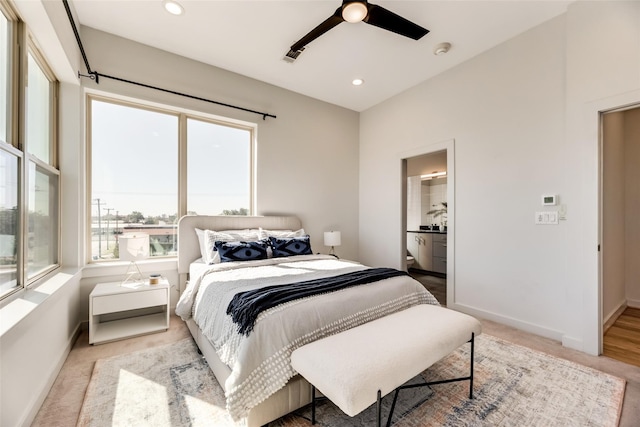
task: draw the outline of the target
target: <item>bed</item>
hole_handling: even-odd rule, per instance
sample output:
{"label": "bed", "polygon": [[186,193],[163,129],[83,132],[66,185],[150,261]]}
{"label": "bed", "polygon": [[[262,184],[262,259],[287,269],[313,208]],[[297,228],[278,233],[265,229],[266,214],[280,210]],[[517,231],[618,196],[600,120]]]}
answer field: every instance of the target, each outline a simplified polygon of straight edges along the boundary
{"label": "bed", "polygon": [[[227,408],[232,417],[251,427],[264,425],[310,403],[311,387],[290,365],[290,355],[296,349],[310,342],[418,304],[439,304],[421,284],[402,272],[389,269],[374,269],[354,262],[312,252],[303,246],[302,253],[286,252],[292,243],[305,242],[305,234],[299,218],[291,216],[242,217],[238,216],[184,216],[178,223],[178,268],[181,296],[175,311],[185,322],[227,397]],[[238,245],[242,246],[242,256],[256,250],[258,259],[242,260],[233,257]],[[304,290],[304,296],[281,300],[283,289]],[[233,243],[240,241],[257,240],[255,245]],[[261,253],[265,239],[272,244],[264,246],[269,256]],[[211,261],[215,255],[229,262]],[[209,251],[213,241],[220,251]]]}

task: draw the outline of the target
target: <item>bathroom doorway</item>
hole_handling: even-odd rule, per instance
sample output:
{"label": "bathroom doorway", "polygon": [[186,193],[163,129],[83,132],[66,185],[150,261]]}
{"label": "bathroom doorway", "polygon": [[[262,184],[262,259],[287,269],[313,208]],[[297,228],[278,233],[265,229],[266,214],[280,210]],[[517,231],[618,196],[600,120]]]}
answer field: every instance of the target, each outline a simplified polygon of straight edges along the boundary
{"label": "bathroom doorway", "polygon": [[403,249],[406,256],[406,264],[408,273],[426,287],[443,306],[453,303],[454,275],[454,265],[453,182],[453,140],[431,145],[421,150],[417,150],[402,158],[402,218]]}

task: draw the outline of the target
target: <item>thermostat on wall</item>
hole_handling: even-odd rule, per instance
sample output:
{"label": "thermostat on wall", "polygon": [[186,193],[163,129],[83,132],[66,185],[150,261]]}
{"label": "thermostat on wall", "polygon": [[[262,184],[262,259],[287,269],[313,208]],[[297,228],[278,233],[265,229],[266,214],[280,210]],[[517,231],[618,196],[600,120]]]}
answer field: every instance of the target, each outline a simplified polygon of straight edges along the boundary
{"label": "thermostat on wall", "polygon": [[557,195],[543,195],[542,198],[542,205],[549,206],[553,206],[557,204]]}

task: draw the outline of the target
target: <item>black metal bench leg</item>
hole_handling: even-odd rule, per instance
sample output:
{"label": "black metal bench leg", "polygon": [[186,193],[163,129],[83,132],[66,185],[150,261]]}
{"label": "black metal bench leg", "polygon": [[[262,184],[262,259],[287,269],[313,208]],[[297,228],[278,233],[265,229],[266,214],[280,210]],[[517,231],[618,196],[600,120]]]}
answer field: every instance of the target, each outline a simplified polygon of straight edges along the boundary
{"label": "black metal bench leg", "polygon": [[315,386],[312,385],[312,421],[312,425],[315,425],[316,417],[316,405]]}
{"label": "black metal bench leg", "polygon": [[397,400],[400,389],[398,387],[395,391],[393,400],[388,416],[386,427],[390,427]]}
{"label": "black metal bench leg", "polygon": [[381,402],[381,392],[382,391],[378,390],[377,395],[377,427],[381,427]]}
{"label": "black metal bench leg", "polygon": [[471,345],[470,354],[470,381],[469,398],[473,400],[473,386],[474,364],[474,340],[475,334],[473,333],[470,341]]}

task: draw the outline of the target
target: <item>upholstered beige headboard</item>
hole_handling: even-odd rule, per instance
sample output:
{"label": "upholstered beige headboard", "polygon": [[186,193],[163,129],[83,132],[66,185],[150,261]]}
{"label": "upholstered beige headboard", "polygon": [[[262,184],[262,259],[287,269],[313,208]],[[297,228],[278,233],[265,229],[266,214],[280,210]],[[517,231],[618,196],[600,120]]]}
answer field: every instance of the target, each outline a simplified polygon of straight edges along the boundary
{"label": "upholstered beige headboard", "polygon": [[254,229],[261,228],[275,230],[296,230],[301,228],[301,222],[297,217],[293,216],[210,216],[188,215],[181,218],[178,223],[178,272],[180,276],[180,290],[182,292],[187,272],[191,263],[201,257],[199,244],[195,228],[221,231],[220,230]]}

